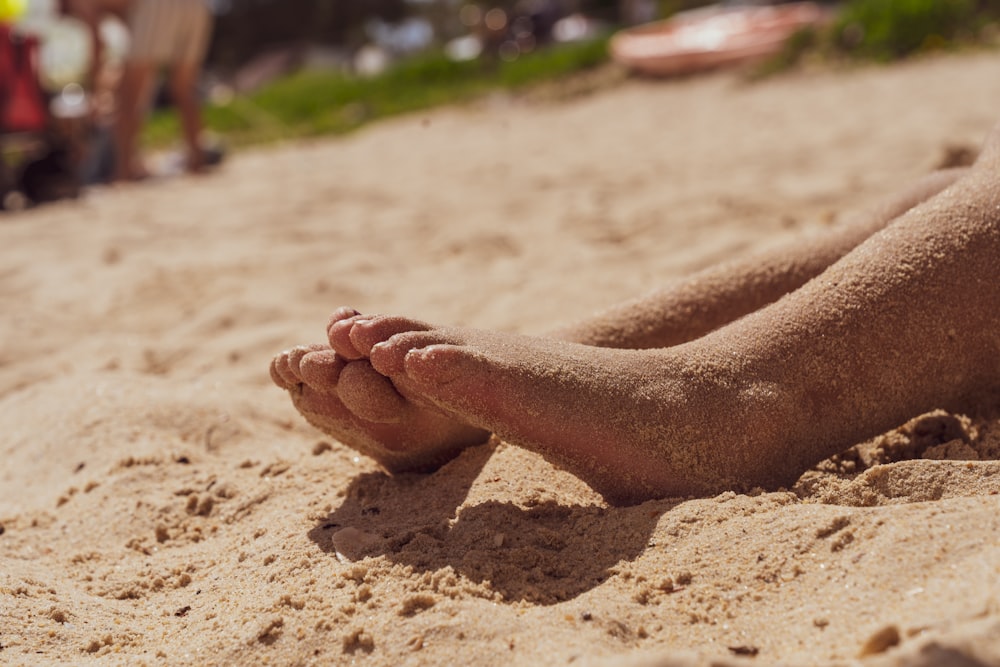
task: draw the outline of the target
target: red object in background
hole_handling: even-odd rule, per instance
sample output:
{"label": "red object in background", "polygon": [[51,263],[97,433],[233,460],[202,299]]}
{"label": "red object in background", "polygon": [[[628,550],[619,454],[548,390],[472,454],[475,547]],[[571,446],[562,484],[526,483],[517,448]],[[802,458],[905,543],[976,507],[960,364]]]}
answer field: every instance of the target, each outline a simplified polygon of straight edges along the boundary
{"label": "red object in background", "polygon": [[613,59],[631,69],[641,73],[656,76],[679,75],[756,60],[779,53],[790,36],[798,30],[829,20],[830,12],[814,2],[793,2],[779,5],[750,6],[717,4],[680,13],[671,18],[623,30],[612,37],[609,48]]}
{"label": "red object in background", "polygon": [[0,133],[31,132],[39,132],[45,130],[47,125],[47,114],[44,96],[38,81],[38,39],[32,36],[15,36],[9,26],[0,24]]}

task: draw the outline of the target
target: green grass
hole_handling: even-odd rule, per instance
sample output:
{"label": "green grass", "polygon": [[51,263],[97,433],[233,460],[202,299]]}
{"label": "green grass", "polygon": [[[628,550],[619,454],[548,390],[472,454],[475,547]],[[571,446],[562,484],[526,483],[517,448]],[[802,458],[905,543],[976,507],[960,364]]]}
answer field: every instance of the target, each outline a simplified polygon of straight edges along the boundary
{"label": "green grass", "polygon": [[1000,0],[851,0],[845,0],[834,21],[825,27],[804,29],[791,37],[781,53],[765,62],[751,72],[751,78],[758,79],[793,68],[805,60],[816,62],[889,62],[932,51],[957,49],[996,42],[996,26],[1000,16]]}
{"label": "green grass", "polygon": [[835,28],[839,45],[843,48],[863,57],[886,61],[900,58],[919,51],[943,47],[963,38],[972,37],[979,15],[977,3],[973,0],[849,0],[845,5]]}
{"label": "green grass", "polygon": [[[330,72],[303,72],[278,81],[250,95],[237,97],[226,105],[208,105],[205,110],[205,123],[209,130],[220,135],[233,146],[260,143],[280,139],[346,133],[375,120],[446,104],[464,102],[494,90],[517,90],[597,66],[607,61],[607,41],[602,39],[540,50],[511,62],[451,61],[442,54],[432,54],[406,60],[376,78],[361,78]],[[164,145],[178,137],[177,119],[173,113],[161,112],[154,115],[146,129],[145,140],[152,145]]]}
{"label": "green grass", "polygon": [[[543,49],[511,62],[452,62],[439,52],[407,60],[375,78],[359,78],[335,72],[303,72],[278,81],[250,95],[237,97],[225,105],[209,105],[205,110],[206,126],[230,145],[243,145],[289,138],[343,134],[380,119],[447,104],[462,103],[495,90],[521,90],[608,62],[606,39]],[[984,25],[1000,17],[1000,0],[846,0],[836,21],[824,29],[803,30],[793,36],[784,52],[755,71],[754,79],[792,68],[805,58],[825,60],[855,59],[883,61],[902,58],[914,53],[975,42]],[[144,133],[148,144],[162,146],[175,141],[179,134],[175,114],[162,112],[153,116]],[[664,0],[663,4],[685,8],[702,3],[694,0]]]}

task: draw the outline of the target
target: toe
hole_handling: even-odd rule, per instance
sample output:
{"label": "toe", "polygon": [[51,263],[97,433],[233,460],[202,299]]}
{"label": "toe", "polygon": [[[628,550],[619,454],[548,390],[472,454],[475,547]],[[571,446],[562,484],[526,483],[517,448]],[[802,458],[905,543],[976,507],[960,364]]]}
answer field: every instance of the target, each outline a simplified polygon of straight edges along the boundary
{"label": "toe", "polygon": [[271,377],[276,385],[284,389],[290,389],[300,382],[298,378],[292,371],[289,365],[289,352],[287,349],[272,359],[270,370]]}
{"label": "toe", "polygon": [[290,393],[293,404],[308,421],[319,429],[338,437],[343,434],[343,428],[336,428],[348,424],[353,420],[353,416],[335,394],[317,392],[304,384],[301,391]]}
{"label": "toe", "polygon": [[358,417],[371,422],[380,423],[394,423],[400,421],[407,406],[406,400],[398,393],[390,380],[375,370],[367,360],[349,362],[341,372],[337,387],[338,397],[347,408]]}
{"label": "toe", "polygon": [[441,338],[438,331],[410,331],[394,335],[370,348],[369,357],[372,365],[379,373],[391,377],[405,372],[404,361],[407,354],[413,350],[444,342]]}
{"label": "toe", "polygon": [[323,350],[312,351],[303,356],[298,364],[299,374],[303,382],[319,392],[329,393],[334,391],[338,383],[340,374],[345,365],[346,361],[331,349],[321,349]]}
{"label": "toe", "polygon": [[406,377],[423,385],[432,385],[442,390],[448,389],[447,393],[456,393],[461,395],[473,389],[474,380],[482,378],[489,367],[488,361],[479,353],[456,345],[438,344],[412,350],[404,356],[403,365]]}
{"label": "toe", "polygon": [[287,389],[285,381],[277,371],[277,365],[281,356],[282,355],[276,355],[271,361],[269,371],[272,382],[277,386],[283,389]]}
{"label": "toe", "polygon": [[358,322],[367,319],[370,317],[358,314],[353,316],[335,321],[330,324],[327,331],[330,347],[345,359],[350,360],[362,359],[365,355],[355,347],[350,335],[353,326]]}
{"label": "toe", "polygon": [[337,322],[354,317],[361,314],[356,310],[347,306],[343,307],[340,307],[331,314],[328,320],[327,327],[327,331]]}
{"label": "toe", "polygon": [[398,334],[409,332],[425,332],[432,329],[432,325],[409,318],[397,316],[381,316],[369,319],[358,320],[353,323],[348,336],[354,348],[366,356],[370,355],[372,347]]}
{"label": "toe", "polygon": [[298,378],[302,377],[300,368],[301,360],[308,354],[317,351],[330,349],[325,345],[317,344],[307,345],[297,346],[288,350],[287,354],[289,370]]}

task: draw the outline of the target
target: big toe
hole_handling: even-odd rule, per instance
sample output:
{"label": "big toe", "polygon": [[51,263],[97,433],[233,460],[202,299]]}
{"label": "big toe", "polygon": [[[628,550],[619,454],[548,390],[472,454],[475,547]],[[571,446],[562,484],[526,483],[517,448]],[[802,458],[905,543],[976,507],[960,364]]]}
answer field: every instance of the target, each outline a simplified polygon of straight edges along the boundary
{"label": "big toe", "polygon": [[338,396],[343,404],[353,413],[364,420],[377,423],[396,423],[402,419],[407,408],[407,401],[397,391],[390,379],[376,371],[367,360],[348,362],[340,373],[337,385]]}
{"label": "big toe", "polygon": [[490,394],[501,388],[503,373],[497,373],[496,364],[480,352],[459,345],[445,344],[435,344],[409,351],[402,360],[403,371],[399,380],[443,408],[465,410],[475,406],[481,407],[489,401]]}
{"label": "big toe", "polygon": [[372,364],[377,371],[390,377],[406,373],[405,364],[406,357],[412,352],[437,345],[460,345],[465,342],[463,338],[443,329],[431,329],[424,331],[415,331],[411,330],[393,335],[372,346],[369,351],[369,357]]}

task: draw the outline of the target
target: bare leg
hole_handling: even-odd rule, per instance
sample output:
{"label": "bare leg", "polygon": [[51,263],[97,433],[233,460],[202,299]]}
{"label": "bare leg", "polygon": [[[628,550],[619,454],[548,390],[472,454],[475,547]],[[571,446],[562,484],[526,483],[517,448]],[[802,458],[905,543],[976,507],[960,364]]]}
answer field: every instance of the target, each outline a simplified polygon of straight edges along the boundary
{"label": "bare leg", "polygon": [[406,323],[395,317],[354,322],[349,336],[359,352],[404,395],[432,402],[446,413],[548,457],[585,479],[612,501],[631,501],[660,496],[710,493],[725,489],[786,485],[816,461],[932,408],[957,406],[968,396],[995,387],[1000,379],[1000,127],[969,174],[932,199],[908,211],[801,288],[777,302],[694,341],[667,349],[637,350],[607,349],[554,340],[459,328],[429,329],[414,321],[412,331],[399,333]]}
{"label": "bare leg", "polygon": [[[681,283],[620,306],[552,334],[553,338],[602,347],[631,348],[666,347],[693,339],[780,298],[811,279],[902,212],[951,184],[963,172],[955,170],[933,174],[855,221],[825,235],[704,271]],[[375,371],[352,340],[354,324],[372,319],[345,308],[332,315],[327,334],[330,346],[302,346],[284,352],[273,359],[271,373],[276,385],[289,390],[296,408],[315,426],[381,462],[388,470],[425,469],[438,465],[471,444],[487,440],[488,430],[474,429],[443,415],[434,406],[420,405],[419,397],[404,397],[394,385]],[[396,319],[400,332],[414,328],[413,321]]]}
{"label": "bare leg", "polygon": [[550,337],[604,347],[639,349],[666,347],[690,341],[775,301],[812,279],[901,214],[952,184],[965,172],[964,168],[933,172],[870,211],[816,238],[800,239],[773,250],[754,254],[704,270],[679,283],[617,306],[581,322],[554,332]]}
{"label": "bare leg", "polygon": [[124,68],[120,85],[118,111],[118,120],[115,133],[116,151],[115,180],[135,180],[146,175],[139,156],[139,136],[145,116],[155,72],[154,64],[143,62],[127,62]]}
{"label": "bare leg", "polygon": [[197,84],[200,67],[196,64],[181,63],[176,65],[171,73],[171,91],[180,119],[183,136],[188,153],[188,169],[194,173],[203,169],[203,159],[200,141],[202,126],[200,105],[197,96]]}

